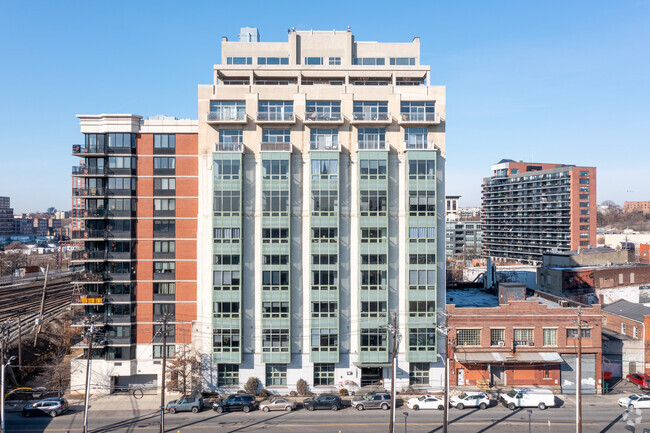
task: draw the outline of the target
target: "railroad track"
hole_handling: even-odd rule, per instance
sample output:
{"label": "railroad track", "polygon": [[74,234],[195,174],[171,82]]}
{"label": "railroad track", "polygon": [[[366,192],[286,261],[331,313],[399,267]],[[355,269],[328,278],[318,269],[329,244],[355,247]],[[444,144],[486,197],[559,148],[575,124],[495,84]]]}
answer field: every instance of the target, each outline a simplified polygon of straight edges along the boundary
{"label": "railroad track", "polygon": [[[43,288],[43,282],[26,282],[26,283],[10,285],[0,287],[0,323],[6,322],[10,325],[9,336],[10,342],[18,337],[18,314],[22,309],[22,334],[25,335],[31,332],[39,315]],[[55,316],[70,308],[73,288],[70,277],[66,276],[49,280],[46,289],[43,318],[45,320]]]}

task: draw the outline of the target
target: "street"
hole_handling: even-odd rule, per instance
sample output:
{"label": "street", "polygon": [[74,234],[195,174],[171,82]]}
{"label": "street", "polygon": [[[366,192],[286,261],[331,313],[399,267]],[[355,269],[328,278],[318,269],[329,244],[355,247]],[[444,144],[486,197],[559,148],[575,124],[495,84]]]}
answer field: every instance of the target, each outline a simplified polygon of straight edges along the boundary
{"label": "street", "polygon": [[[247,414],[239,412],[219,414],[207,408],[196,415],[190,412],[165,415],[166,432],[175,432],[213,431],[239,433],[263,431],[273,433],[336,432],[362,433],[387,432],[389,411],[377,410],[357,411],[351,407],[335,412],[327,410],[310,412],[301,408],[293,412],[270,412],[254,411]],[[156,397],[146,396],[140,401],[127,396],[94,397],[89,414],[89,432],[159,432],[159,419],[155,407]],[[487,410],[469,409],[461,410],[449,409],[450,420],[449,432],[527,432],[529,424],[527,409],[510,410],[494,403]],[[636,432],[642,432],[644,426],[650,429],[650,409],[626,415],[625,410],[617,406],[616,400],[620,395],[585,396],[583,406],[583,432],[625,432],[626,420],[636,427]],[[7,415],[7,433],[16,432],[32,433],[51,432],[81,432],[83,424],[83,406],[77,401],[73,401],[69,412],[53,419],[48,417],[23,418],[18,410],[8,410]],[[544,410],[531,409],[531,432],[575,432],[575,407],[573,397],[563,397],[564,401],[561,407]],[[442,412],[437,410],[421,411],[408,410],[405,406],[399,406],[396,412],[396,432],[420,433],[441,432]],[[408,412],[406,429],[403,412]]]}

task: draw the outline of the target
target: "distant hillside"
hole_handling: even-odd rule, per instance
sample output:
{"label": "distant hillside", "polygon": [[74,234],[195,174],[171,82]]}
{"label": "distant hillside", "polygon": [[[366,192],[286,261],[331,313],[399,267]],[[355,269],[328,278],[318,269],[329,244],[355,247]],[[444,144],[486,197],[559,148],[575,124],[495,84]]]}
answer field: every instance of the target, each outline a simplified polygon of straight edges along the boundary
{"label": "distant hillside", "polygon": [[611,226],[620,229],[631,229],[637,231],[650,231],[650,214],[632,213],[623,213],[621,208],[617,206],[612,206],[608,209],[597,212],[597,223],[598,227]]}

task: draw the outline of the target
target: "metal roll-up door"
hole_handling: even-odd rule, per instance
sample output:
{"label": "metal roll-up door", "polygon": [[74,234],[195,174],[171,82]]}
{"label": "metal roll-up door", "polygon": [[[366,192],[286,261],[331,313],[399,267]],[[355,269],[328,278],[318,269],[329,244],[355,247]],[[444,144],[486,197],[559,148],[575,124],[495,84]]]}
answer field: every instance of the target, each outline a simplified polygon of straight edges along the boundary
{"label": "metal roll-up door", "polygon": [[[561,355],[564,361],[561,365],[561,393],[573,396],[576,392],[576,373],[575,369],[576,365],[576,355],[572,354]],[[581,373],[582,385],[581,390],[583,394],[596,394],[596,359],[595,354],[583,354],[581,363],[582,367]]]}
{"label": "metal roll-up door", "polygon": [[157,386],[157,375],[153,374],[139,374],[141,375],[125,376],[120,376],[115,378],[115,391],[124,391],[136,389],[155,389]]}

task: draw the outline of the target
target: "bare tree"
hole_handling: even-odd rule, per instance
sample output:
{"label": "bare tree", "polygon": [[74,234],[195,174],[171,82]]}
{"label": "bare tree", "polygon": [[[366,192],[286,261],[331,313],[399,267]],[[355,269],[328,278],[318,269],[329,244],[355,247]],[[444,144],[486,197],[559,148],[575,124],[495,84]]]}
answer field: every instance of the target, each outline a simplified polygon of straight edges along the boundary
{"label": "bare tree", "polygon": [[171,360],[169,360],[167,366],[166,385],[168,391],[181,391],[185,396],[188,392],[193,392],[200,389],[201,384],[199,356],[194,351],[183,345]]}

